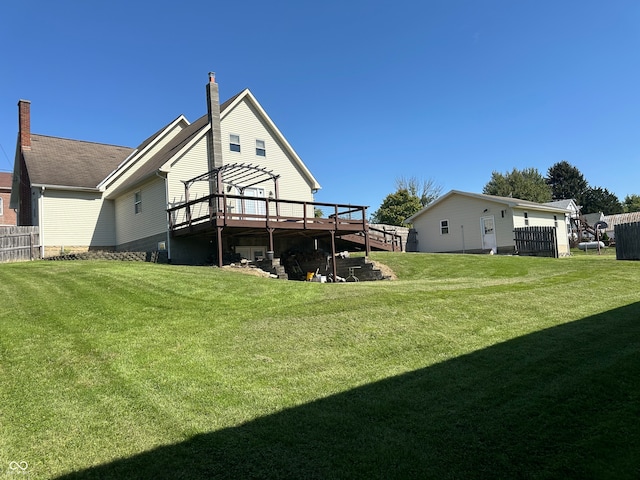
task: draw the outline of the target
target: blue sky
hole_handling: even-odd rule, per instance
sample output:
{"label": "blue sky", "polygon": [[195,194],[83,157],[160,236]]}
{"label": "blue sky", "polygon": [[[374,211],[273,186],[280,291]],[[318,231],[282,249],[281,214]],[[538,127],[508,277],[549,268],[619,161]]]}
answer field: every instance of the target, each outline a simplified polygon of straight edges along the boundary
{"label": "blue sky", "polygon": [[322,1],[143,1],[31,0],[27,2],[3,2],[0,8],[0,146],[0,170],[12,170],[17,130],[17,100],[31,99],[32,131],[36,133],[133,147],[181,113],[192,121],[206,112],[205,91],[208,71],[216,71],[222,101],[248,86],[324,188],[315,196],[318,201],[369,205],[373,213],[401,176],[433,180],[444,188],[480,192],[493,172],[536,167],[544,176],[551,165],[563,159],[579,168],[591,185],[607,188],[623,200],[625,195],[640,192],[640,3],[636,0],[470,0]]}

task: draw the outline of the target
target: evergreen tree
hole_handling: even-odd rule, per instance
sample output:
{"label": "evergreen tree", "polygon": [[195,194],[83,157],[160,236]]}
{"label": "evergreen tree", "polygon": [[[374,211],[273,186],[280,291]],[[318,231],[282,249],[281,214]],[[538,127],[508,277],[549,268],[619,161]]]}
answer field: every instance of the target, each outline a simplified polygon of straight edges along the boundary
{"label": "evergreen tree", "polygon": [[588,188],[588,184],[583,175],[577,168],[566,161],[562,161],[555,164],[548,169],[546,180],[547,184],[551,187],[553,200],[574,199],[579,206],[583,201],[584,195]]}
{"label": "evergreen tree", "polygon": [[625,196],[623,204],[625,214],[626,213],[636,212],[640,212],[640,195],[634,194]]}
{"label": "evergreen tree", "polygon": [[602,212],[603,214],[608,215],[623,213],[623,207],[616,195],[608,191],[606,188],[597,187],[595,188],[588,188],[584,196],[582,207],[582,213],[585,214]]}

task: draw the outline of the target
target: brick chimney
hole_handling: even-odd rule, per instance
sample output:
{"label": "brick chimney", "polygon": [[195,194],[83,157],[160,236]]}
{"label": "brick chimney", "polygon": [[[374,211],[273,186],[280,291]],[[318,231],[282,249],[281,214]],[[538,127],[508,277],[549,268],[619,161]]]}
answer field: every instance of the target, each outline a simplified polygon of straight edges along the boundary
{"label": "brick chimney", "polygon": [[19,138],[20,146],[22,150],[31,150],[31,142],[30,119],[30,100],[19,100],[18,104],[19,110]]}
{"label": "brick chimney", "polygon": [[208,137],[208,161],[210,170],[223,166],[222,155],[220,116],[220,110],[218,84],[215,79],[215,73],[209,72],[209,82],[206,88],[207,93],[208,115],[208,120],[211,127]]}

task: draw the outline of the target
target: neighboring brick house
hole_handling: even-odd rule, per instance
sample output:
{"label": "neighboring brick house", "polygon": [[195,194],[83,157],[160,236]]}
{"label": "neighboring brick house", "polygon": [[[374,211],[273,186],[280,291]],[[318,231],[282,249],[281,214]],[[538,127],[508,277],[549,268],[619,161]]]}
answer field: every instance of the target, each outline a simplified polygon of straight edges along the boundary
{"label": "neighboring brick house", "polygon": [[0,172],[0,226],[15,226],[17,223],[16,213],[10,206],[10,201],[12,186],[12,174],[7,172]]}

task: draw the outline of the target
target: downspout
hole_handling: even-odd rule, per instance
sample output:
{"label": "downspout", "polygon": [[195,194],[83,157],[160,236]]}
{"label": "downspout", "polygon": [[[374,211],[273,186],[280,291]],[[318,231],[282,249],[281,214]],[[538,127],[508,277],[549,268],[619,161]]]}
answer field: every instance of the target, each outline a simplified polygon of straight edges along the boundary
{"label": "downspout", "polygon": [[[170,262],[171,256],[170,225],[169,216],[169,212],[165,212],[167,213],[166,218],[166,244],[168,261]],[[165,176],[160,175],[158,171],[155,172],[155,175],[164,180],[165,188],[165,206],[169,207],[168,202],[169,195],[168,186],[168,174]]]}
{"label": "downspout", "polygon": [[39,198],[38,199],[38,221],[40,241],[41,259],[45,258],[45,254],[44,227],[43,229],[44,223],[44,199],[45,187],[41,185],[40,189],[41,189]]}

